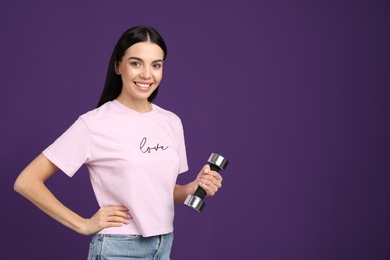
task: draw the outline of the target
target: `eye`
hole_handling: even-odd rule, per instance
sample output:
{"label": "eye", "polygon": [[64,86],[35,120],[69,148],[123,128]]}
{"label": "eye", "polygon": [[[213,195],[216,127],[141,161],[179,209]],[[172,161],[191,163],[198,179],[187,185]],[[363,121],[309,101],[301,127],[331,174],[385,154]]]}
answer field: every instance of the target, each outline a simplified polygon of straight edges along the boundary
{"label": "eye", "polygon": [[130,63],[131,65],[132,66],[137,67],[141,67],[141,63],[136,61],[134,61]]}
{"label": "eye", "polygon": [[162,64],[158,63],[154,64],[153,63],[153,68],[158,69],[162,67]]}

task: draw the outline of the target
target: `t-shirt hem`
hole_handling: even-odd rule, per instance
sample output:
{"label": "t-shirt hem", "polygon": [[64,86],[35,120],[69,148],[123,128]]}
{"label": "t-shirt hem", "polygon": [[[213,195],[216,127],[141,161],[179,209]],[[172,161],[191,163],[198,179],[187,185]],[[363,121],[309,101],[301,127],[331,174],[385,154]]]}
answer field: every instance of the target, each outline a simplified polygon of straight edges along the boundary
{"label": "t-shirt hem", "polygon": [[167,234],[173,232],[173,227],[169,228],[166,228],[152,231],[144,232],[140,232],[136,230],[126,229],[116,229],[106,228],[97,233],[99,234],[108,234],[115,235],[113,234],[124,235],[139,235],[145,237],[149,237],[154,236]]}

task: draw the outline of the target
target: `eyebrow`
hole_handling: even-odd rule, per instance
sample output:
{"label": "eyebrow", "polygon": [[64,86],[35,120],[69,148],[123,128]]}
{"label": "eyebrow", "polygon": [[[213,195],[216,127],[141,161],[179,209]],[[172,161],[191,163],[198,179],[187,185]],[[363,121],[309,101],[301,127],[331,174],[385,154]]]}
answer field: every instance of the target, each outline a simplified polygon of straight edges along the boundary
{"label": "eyebrow", "polygon": [[[142,62],[144,61],[140,58],[136,57],[129,57],[128,60],[134,59],[139,61],[143,61]],[[157,60],[154,60],[153,63],[158,62],[162,62],[163,64],[164,60],[160,59]]]}

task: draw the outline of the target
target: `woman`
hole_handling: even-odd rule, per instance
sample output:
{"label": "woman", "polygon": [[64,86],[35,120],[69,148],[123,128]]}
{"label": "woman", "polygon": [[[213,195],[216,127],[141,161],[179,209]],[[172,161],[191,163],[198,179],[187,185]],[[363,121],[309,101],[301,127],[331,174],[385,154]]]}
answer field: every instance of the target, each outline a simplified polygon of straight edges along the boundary
{"label": "woman", "polygon": [[[176,115],[151,103],[156,96],[162,79],[163,66],[167,53],[166,45],[157,31],[152,28],[139,26],[129,29],[121,37],[115,47],[110,62],[105,86],[97,108],[83,115],[61,136],[26,167],[18,177],[15,183],[15,190],[20,193],[57,221],[79,233],[86,235],[93,234],[88,259],[116,259],[121,257],[143,259],[169,259],[173,236],[174,204],[183,202],[188,194],[193,194],[199,184],[211,197],[221,187],[222,177],[206,165],[201,170],[194,181],[185,185],[176,184],[177,175],[188,170],[182,124]],[[44,183],[51,176],[59,169],[72,177],[82,164],[86,164],[90,173],[91,182],[100,208],[91,218],[83,218],[57,200]]]}

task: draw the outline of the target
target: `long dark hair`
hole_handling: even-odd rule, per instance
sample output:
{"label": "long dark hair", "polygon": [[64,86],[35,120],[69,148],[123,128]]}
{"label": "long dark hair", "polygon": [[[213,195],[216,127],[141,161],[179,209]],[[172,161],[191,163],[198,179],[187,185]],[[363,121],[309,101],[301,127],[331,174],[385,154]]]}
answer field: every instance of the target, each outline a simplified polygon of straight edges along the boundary
{"label": "long dark hair", "polygon": [[[113,51],[109,64],[105,83],[103,91],[97,106],[98,107],[109,101],[111,101],[118,97],[121,92],[122,88],[122,81],[121,76],[115,73],[115,67],[117,63],[121,60],[125,53],[128,48],[137,43],[142,42],[149,42],[157,44],[164,52],[164,61],[167,54],[167,48],[163,39],[159,33],[152,27],[138,26],[129,29],[125,32],[123,34],[118,41]],[[159,87],[157,87],[153,93],[148,97],[148,101],[151,102],[154,100],[157,95]]]}

